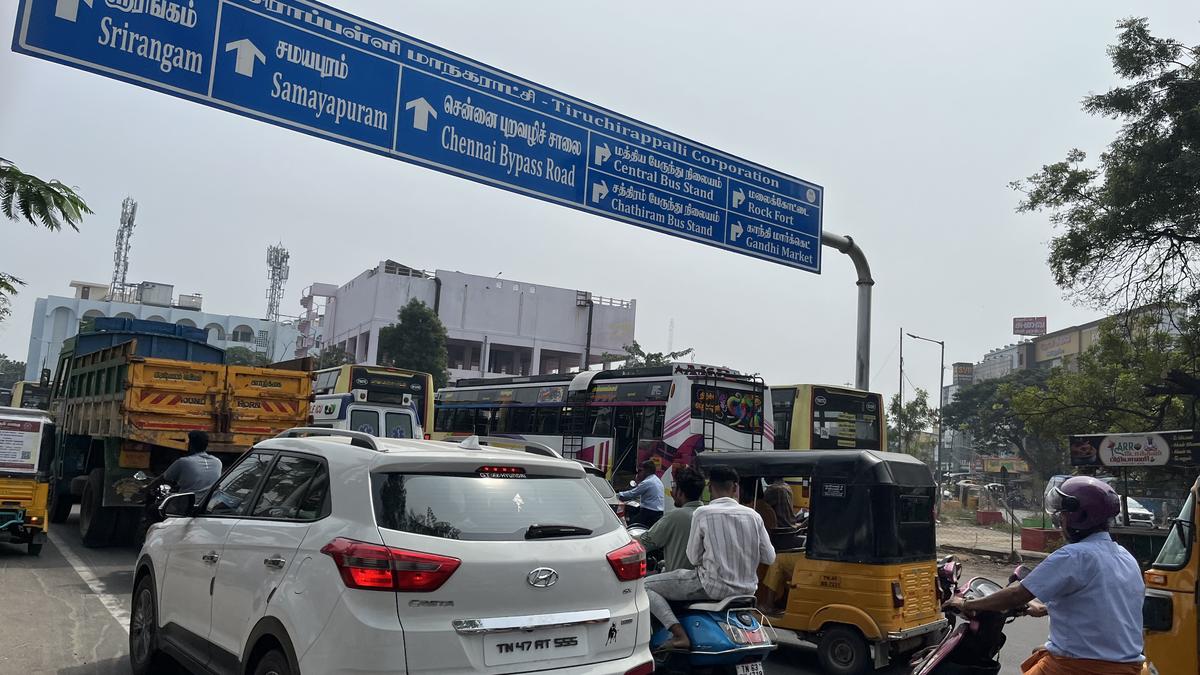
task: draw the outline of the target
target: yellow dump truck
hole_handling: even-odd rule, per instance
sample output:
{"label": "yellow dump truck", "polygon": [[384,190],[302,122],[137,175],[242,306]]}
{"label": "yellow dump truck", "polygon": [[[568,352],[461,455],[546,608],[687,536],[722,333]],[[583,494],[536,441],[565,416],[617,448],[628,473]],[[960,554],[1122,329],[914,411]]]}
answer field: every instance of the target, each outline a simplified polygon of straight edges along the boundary
{"label": "yellow dump truck", "polygon": [[156,322],[124,319],[97,319],[86,323],[78,336],[66,341],[51,391],[51,413],[57,423],[55,454],[51,466],[49,517],[52,523],[66,521],[73,503],[80,503],[79,529],[85,546],[101,546],[126,542],[136,533],[147,486],[185,450],[189,430],[206,431],[210,437],[209,451],[227,462],[260,440],[307,423],[312,381],[308,358],[266,368],[225,365],[224,351],[206,343],[203,331]]}

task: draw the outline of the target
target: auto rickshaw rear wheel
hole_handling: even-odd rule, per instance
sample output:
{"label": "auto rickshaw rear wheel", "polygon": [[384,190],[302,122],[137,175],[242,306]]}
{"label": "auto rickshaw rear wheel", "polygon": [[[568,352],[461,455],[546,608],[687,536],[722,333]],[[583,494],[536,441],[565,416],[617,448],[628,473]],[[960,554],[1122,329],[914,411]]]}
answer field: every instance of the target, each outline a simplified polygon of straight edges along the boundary
{"label": "auto rickshaw rear wheel", "polygon": [[29,555],[34,556],[39,556],[41,552],[43,547],[43,543],[28,543],[27,546],[27,551]]}
{"label": "auto rickshaw rear wheel", "polygon": [[871,671],[872,665],[870,650],[866,641],[858,630],[848,626],[836,626],[825,630],[818,644],[818,658],[824,672],[840,675],[862,675]]}

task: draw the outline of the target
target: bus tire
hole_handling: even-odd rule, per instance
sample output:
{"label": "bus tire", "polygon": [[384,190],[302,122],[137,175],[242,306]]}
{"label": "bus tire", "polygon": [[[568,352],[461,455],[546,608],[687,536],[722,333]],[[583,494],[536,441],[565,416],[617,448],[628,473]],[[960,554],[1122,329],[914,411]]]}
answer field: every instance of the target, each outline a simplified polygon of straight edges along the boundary
{"label": "bus tire", "polygon": [[72,503],[69,492],[65,494],[60,488],[58,480],[52,480],[49,486],[49,493],[48,518],[50,523],[55,524],[65,523],[71,511]]}
{"label": "bus tire", "polygon": [[79,527],[83,545],[87,547],[103,547],[111,544],[117,523],[117,514],[115,508],[103,506],[104,483],[104,468],[95,468],[89,473],[81,500]]}
{"label": "bus tire", "polygon": [[839,675],[863,675],[874,669],[869,646],[864,638],[856,629],[846,626],[835,626],[825,630],[818,644],[818,659],[823,672]]}

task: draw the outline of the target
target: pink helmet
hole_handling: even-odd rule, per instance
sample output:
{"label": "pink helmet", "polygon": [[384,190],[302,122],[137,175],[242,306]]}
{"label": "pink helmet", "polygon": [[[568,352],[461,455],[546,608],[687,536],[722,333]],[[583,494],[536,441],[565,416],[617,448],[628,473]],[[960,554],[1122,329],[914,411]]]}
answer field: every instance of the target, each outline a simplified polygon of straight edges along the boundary
{"label": "pink helmet", "polygon": [[1120,513],[1120,498],[1112,486],[1105,482],[1089,476],[1077,476],[1067,480],[1053,491],[1048,504],[1052,510],[1061,513],[1067,528],[1075,530],[1090,530],[1103,524]]}

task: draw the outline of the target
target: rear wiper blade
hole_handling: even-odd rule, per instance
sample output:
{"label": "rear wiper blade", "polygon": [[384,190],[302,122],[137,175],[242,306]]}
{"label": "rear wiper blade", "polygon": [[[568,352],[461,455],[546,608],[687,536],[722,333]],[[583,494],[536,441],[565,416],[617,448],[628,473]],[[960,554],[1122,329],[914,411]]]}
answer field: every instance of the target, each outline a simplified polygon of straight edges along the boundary
{"label": "rear wiper blade", "polygon": [[592,533],[591,529],[571,525],[551,524],[533,524],[525,531],[525,539],[536,539],[588,535]]}

